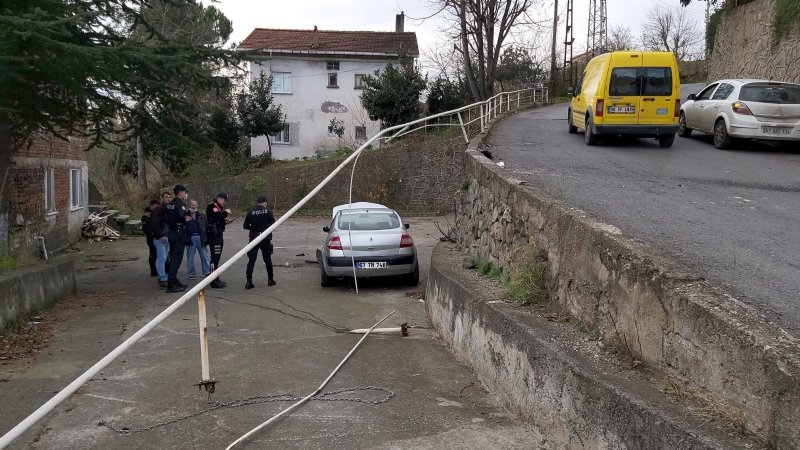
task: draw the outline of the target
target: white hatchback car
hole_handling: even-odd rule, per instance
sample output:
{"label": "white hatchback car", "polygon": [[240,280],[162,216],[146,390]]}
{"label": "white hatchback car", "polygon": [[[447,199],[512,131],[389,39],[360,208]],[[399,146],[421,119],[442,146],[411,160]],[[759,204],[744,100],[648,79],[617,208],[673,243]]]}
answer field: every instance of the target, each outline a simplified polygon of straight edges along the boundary
{"label": "white hatchback car", "polygon": [[339,205],[333,209],[333,219],[330,226],[323,227],[323,231],[328,233],[325,243],[317,249],[316,255],[321,271],[321,286],[326,287],[333,285],[336,279],[355,276],[367,278],[392,276],[401,277],[406,284],[417,287],[419,280],[419,267],[416,248],[413,240],[407,230],[409,225],[403,223],[397,212],[383,205],[365,202]]}
{"label": "white hatchback car", "polygon": [[689,137],[693,130],[713,134],[715,147],[723,149],[731,146],[736,138],[787,141],[800,141],[800,85],[791,83],[749,79],[718,80],[707,86],[697,94],[689,95],[681,109],[678,136]]}

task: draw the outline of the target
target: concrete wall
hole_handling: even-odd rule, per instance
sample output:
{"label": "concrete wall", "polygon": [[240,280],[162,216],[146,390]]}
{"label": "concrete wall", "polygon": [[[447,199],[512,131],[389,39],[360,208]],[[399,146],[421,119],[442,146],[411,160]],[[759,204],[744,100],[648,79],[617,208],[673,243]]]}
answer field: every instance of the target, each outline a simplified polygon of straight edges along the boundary
{"label": "concrete wall", "polygon": [[540,190],[516,180],[476,151],[477,143],[474,139],[465,155],[465,173],[468,189],[461,191],[456,220],[460,244],[465,252],[508,268],[515,251],[533,241],[548,254],[547,282],[553,297],[553,307],[598,330],[605,340],[648,366],[680,381],[690,390],[702,393],[726,410],[741,415],[746,429],[780,448],[795,448],[800,439],[800,341],[763,320],[755,310],[716,289],[675,262],[663,257],[641,243],[621,234],[619,230],[557,200]]}
{"label": "concrete wall", "polygon": [[772,31],[771,27],[775,10],[775,0],[754,0],[740,6],[726,10],[722,17],[716,33],[714,48],[708,67],[709,81],[724,78],[759,78],[800,83],[800,27],[796,28],[773,47]]}
{"label": "concrete wall", "polygon": [[500,402],[513,413],[530,421],[546,435],[552,448],[587,449],[722,449],[747,448],[747,440],[737,436],[726,436],[708,424],[705,418],[693,417],[652,386],[612,365],[604,365],[601,360],[575,350],[587,338],[575,335],[572,325],[554,323],[520,308],[487,301],[497,299],[498,292],[460,268],[460,253],[450,244],[438,244],[433,252],[425,305],[432,323],[444,342],[458,358],[473,369],[481,381]]}
{"label": "concrete wall", "polygon": [[[361,90],[355,87],[355,74],[373,74],[377,70],[384,68],[390,60],[344,59],[340,57],[320,58],[305,56],[292,58],[276,57],[251,66],[251,76],[257,78],[262,70],[268,75],[274,72],[291,73],[291,93],[273,93],[274,103],[280,105],[290,127],[290,144],[273,144],[272,150],[274,159],[290,159],[314,156],[318,152],[334,151],[341,146],[354,148],[365,140],[355,140],[355,126],[366,126],[367,138],[374,136],[380,129],[378,122],[371,121],[360,103]],[[328,127],[332,117],[343,121],[345,130],[343,138],[328,135]],[[267,138],[262,136],[251,140],[251,153],[254,157],[267,151]],[[328,87],[328,73],[338,73],[338,87]],[[339,61],[339,70],[327,70],[327,61]]]}
{"label": "concrete wall", "polygon": [[5,329],[8,324],[17,318],[40,310],[52,304],[59,298],[76,293],[76,286],[74,264],[72,258],[68,256],[63,256],[52,260],[47,264],[34,267],[18,269],[12,272],[0,274],[0,327],[0,331]]}
{"label": "concrete wall", "polygon": [[[385,204],[403,213],[420,213],[451,212],[454,207],[454,198],[463,184],[463,166],[460,157],[466,145],[462,137],[448,139],[434,138],[426,140],[422,134],[378,151],[365,151],[358,160],[353,193],[353,201],[371,201]],[[190,197],[204,204],[211,201],[217,192],[223,191],[229,193],[229,205],[239,209],[250,208],[257,196],[266,195],[271,205],[275,202],[279,213],[286,210],[295,204],[329,174],[342,160],[309,161],[292,167],[276,163],[256,172],[250,172],[234,177],[214,179],[189,179],[183,180],[190,192]],[[332,206],[348,202],[350,179],[350,165],[335,177],[301,212],[330,213]]]}

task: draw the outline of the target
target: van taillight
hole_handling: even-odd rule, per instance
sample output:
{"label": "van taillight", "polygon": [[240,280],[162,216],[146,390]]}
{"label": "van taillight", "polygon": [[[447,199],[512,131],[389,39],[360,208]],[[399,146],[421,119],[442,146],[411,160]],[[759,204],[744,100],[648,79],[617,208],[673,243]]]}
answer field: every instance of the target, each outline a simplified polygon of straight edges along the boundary
{"label": "van taillight", "polygon": [[407,248],[415,246],[413,240],[409,234],[404,232],[402,235],[400,243],[400,248]]}
{"label": "van taillight", "polygon": [[330,237],[326,243],[326,247],[331,250],[343,250],[343,249],[340,238],[338,235],[334,235]]}
{"label": "van taillight", "polygon": [[674,117],[678,118],[679,116],[680,118],[680,99],[677,99],[675,100]]}
{"label": "van taillight", "polygon": [[604,99],[597,99],[596,103],[595,116],[598,117],[603,117],[604,105]]}

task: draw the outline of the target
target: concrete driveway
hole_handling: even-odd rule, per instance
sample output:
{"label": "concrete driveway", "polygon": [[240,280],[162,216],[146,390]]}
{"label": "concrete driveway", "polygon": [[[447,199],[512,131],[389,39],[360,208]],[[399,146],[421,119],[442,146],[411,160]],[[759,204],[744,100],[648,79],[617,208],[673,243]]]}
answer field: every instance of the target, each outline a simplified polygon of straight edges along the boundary
{"label": "concrete driveway", "polygon": [[[15,443],[14,448],[222,448],[292,403],[279,396],[304,396],[316,389],[360,337],[346,330],[368,327],[393,309],[398,311],[382,326],[395,326],[406,321],[412,327],[410,336],[370,336],[324,390],[344,392],[311,402],[247,441],[243,448],[548,448],[548,441],[535,429],[511,419],[486,392],[479,381],[444,348],[432,332],[418,295],[424,292],[431,249],[441,235],[435,230],[433,218],[410,218],[411,233],[420,250],[422,281],[417,289],[381,282],[361,282],[359,295],[348,285],[321,289],[313,251],[325,235],[320,229],[328,219],[291,219],[274,236],[277,287],[267,287],[264,264],[256,265],[255,289],[244,290],[244,261],[222,276],[229,288],[207,291],[210,338],[211,373],[219,383],[211,399],[222,406],[206,412],[210,405],[206,393],[192,385],[200,380],[199,344],[196,303],[189,302]],[[102,306],[90,307],[59,326],[60,331],[46,351],[31,360],[8,362],[0,367],[0,404],[4,405],[0,427],[5,432],[178,297],[158,291],[146,268],[146,249],[141,237],[112,243],[81,244],[79,290],[87,296],[100,292],[113,292],[114,298]],[[226,235],[224,259],[245,244],[246,236],[238,221]],[[154,427],[147,431],[119,435],[99,422],[130,430]],[[250,403],[245,406],[224,407],[238,402]]]}

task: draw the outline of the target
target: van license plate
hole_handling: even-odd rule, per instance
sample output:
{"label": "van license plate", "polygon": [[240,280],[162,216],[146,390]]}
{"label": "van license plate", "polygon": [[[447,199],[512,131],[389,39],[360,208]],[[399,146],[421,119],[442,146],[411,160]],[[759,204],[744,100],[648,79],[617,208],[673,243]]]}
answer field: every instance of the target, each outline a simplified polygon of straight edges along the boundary
{"label": "van license plate", "polygon": [[632,114],[636,111],[635,110],[634,106],[609,106],[608,109],[608,113],[611,114]]}
{"label": "van license plate", "polygon": [[778,127],[762,126],[762,131],[764,134],[779,135],[790,135],[792,130],[791,128],[782,127]]}
{"label": "van license plate", "polygon": [[387,262],[359,262],[355,264],[357,270],[380,269],[387,269]]}

